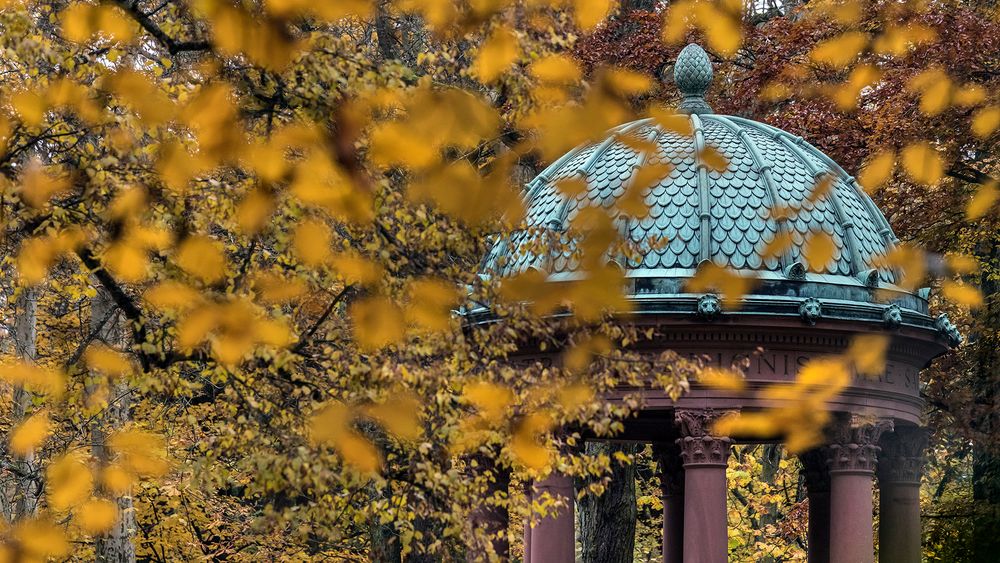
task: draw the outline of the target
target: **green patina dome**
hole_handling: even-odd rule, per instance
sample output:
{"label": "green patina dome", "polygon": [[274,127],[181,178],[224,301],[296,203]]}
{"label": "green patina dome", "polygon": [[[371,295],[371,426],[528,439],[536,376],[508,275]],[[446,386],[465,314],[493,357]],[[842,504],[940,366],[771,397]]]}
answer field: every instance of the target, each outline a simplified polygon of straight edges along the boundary
{"label": "green patina dome", "polygon": [[[849,316],[870,307],[865,316],[880,321],[887,306],[898,307],[904,321],[928,326],[926,294],[914,295],[895,286],[898,272],[878,268],[874,258],[889,251],[898,241],[886,219],[855,180],[827,156],[801,138],[761,122],[713,113],[702,97],[712,78],[711,64],[702,48],[691,44],[683,50],[675,65],[675,81],[684,97],[679,109],[687,115],[693,135],[680,134],[646,118],[610,130],[605,140],[578,147],[551,164],[525,187],[526,227],[498,240],[484,260],[483,274],[509,276],[534,268],[548,273],[552,281],[569,280],[579,275],[566,228],[581,209],[597,205],[610,209],[627,190],[639,167],[662,162],[670,166],[671,173],[645,193],[649,214],[641,219],[618,214],[615,222],[620,234],[642,248],[640,260],[617,255],[607,257],[624,269],[634,299],[663,308],[671,296],[690,299],[683,286],[703,262],[712,262],[760,280],[746,304],[752,310],[755,300],[784,306],[790,314],[800,314],[805,300],[820,300],[825,316],[841,306]],[[803,246],[812,232],[825,232],[835,243],[833,258],[820,273],[804,269]],[[781,257],[761,258],[763,248],[780,232],[788,233],[795,244]],[[574,198],[564,198],[555,184],[572,176],[586,180],[588,189]],[[724,171],[715,171],[698,156],[710,146],[729,160]],[[832,178],[830,189],[812,202],[809,197],[820,178]],[[795,214],[775,219],[774,208],[801,207]],[[654,153],[642,153],[633,147],[654,143]],[[650,246],[650,238],[662,238],[666,244]]]}

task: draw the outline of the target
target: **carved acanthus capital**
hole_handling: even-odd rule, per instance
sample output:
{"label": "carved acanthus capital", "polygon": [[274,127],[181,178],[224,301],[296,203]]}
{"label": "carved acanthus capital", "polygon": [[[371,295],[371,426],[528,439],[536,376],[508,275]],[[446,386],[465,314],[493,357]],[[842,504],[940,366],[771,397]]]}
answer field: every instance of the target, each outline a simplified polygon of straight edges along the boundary
{"label": "carved acanthus capital", "polygon": [[882,451],[879,455],[880,459],[878,474],[880,481],[887,483],[898,483],[919,484],[921,479],[925,459],[924,454],[928,439],[926,430],[918,427],[906,426],[897,428],[891,433],[887,434],[882,441]]}
{"label": "carved acanthus capital", "polygon": [[893,430],[893,422],[889,419],[878,419],[874,421],[864,421],[856,419],[835,424],[832,430],[832,442],[828,449],[829,455],[829,472],[874,472],[877,466],[877,460],[880,450],[879,441],[883,433]]}
{"label": "carved acanthus capital", "polygon": [[680,438],[675,441],[680,448],[682,461],[685,467],[696,465],[726,465],[732,442],[730,438],[723,436],[716,436],[711,433],[712,424],[729,411],[715,411],[711,409],[699,409],[697,410],[675,410],[675,420],[679,428]]}

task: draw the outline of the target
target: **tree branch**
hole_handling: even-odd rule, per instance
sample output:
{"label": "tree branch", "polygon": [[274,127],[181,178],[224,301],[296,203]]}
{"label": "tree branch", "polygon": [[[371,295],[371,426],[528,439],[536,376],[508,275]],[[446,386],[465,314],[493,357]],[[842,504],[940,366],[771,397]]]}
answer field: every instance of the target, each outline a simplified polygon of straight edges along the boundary
{"label": "tree branch", "polygon": [[211,44],[207,41],[178,41],[166,34],[150,17],[156,10],[147,15],[138,9],[138,2],[130,2],[126,0],[114,0],[115,4],[126,12],[148,33],[164,46],[171,55],[187,51],[206,51],[211,49]]}

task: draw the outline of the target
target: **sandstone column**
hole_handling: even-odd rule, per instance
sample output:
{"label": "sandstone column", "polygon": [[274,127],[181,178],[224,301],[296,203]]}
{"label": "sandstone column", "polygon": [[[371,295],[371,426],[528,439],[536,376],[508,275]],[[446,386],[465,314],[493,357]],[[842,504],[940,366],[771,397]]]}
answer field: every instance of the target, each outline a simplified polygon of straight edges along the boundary
{"label": "sandstone column", "polygon": [[830,563],[874,563],[873,512],[873,480],[879,449],[878,443],[882,433],[892,428],[892,420],[880,420],[873,422],[863,422],[859,420],[837,423],[833,430],[834,439],[829,448],[830,456],[831,502]]}
{"label": "sandstone column", "polygon": [[721,414],[706,409],[702,410],[679,410],[674,414],[682,436],[676,441],[681,450],[684,474],[683,559],[684,563],[726,563],[728,553],[726,467],[732,441],[727,437],[711,435],[711,423]]}
{"label": "sandstone column", "polygon": [[830,475],[828,469],[828,459],[830,455],[826,447],[821,447],[802,453],[799,457],[803,467],[802,471],[805,481],[808,500],[808,530],[807,534],[808,546],[808,563],[829,563],[830,559]]}
{"label": "sandstone column", "polygon": [[664,563],[683,563],[684,477],[680,447],[674,443],[659,443],[654,445],[654,453],[659,461],[660,481],[662,494],[663,512],[662,553]]}
{"label": "sandstone column", "polygon": [[555,514],[550,514],[542,518],[526,533],[527,541],[526,563],[573,563],[575,558],[574,501],[575,495],[573,478],[553,471],[545,480],[533,484],[532,499],[538,499],[546,492],[554,498],[561,498],[566,505]]}
{"label": "sandstone column", "polygon": [[879,457],[878,480],[880,495],[879,540],[879,563],[919,563],[921,559],[921,535],[919,490],[924,458],[923,453],[927,440],[926,430],[916,427],[900,427],[883,439],[883,449]]}

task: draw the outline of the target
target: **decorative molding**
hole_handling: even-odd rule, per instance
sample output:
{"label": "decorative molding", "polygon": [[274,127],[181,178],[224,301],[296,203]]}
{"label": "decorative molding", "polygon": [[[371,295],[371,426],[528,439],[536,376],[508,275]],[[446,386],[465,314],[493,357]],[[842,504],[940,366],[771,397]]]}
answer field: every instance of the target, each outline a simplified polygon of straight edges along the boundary
{"label": "decorative molding", "polygon": [[886,328],[892,330],[896,330],[901,326],[903,318],[902,317],[902,312],[899,306],[895,304],[890,304],[883,310],[883,323]]}
{"label": "decorative molding", "polygon": [[815,325],[818,320],[823,317],[822,305],[820,301],[814,297],[810,297],[801,302],[799,306],[799,314],[804,321],[811,325]]}
{"label": "decorative molding", "polygon": [[696,307],[698,316],[710,321],[715,319],[722,313],[722,306],[721,301],[717,295],[713,294],[705,294],[698,299]]}
{"label": "decorative molding", "polygon": [[920,427],[902,426],[883,437],[878,473],[879,481],[885,483],[902,483],[919,485],[923,471],[923,467],[925,459],[924,452],[927,444],[928,438],[926,429]]}
{"label": "decorative molding", "polygon": [[873,473],[877,466],[878,453],[882,450],[878,444],[883,433],[892,430],[894,422],[890,419],[878,419],[873,422],[866,422],[857,417],[852,417],[849,421],[845,420],[833,425],[831,433],[832,442],[829,448],[829,467],[831,473],[840,472],[856,472]]}
{"label": "decorative molding", "polygon": [[935,320],[934,325],[937,330],[939,335],[945,339],[951,347],[957,347],[962,343],[963,339],[957,328],[952,323],[946,314],[942,312]]}
{"label": "decorative molding", "polygon": [[732,443],[730,438],[722,436],[714,436],[710,434],[711,426],[714,421],[733,411],[718,411],[711,409],[677,409],[675,413],[675,420],[679,428],[680,438],[675,441],[680,448],[682,461],[685,468],[693,466],[726,466]]}

